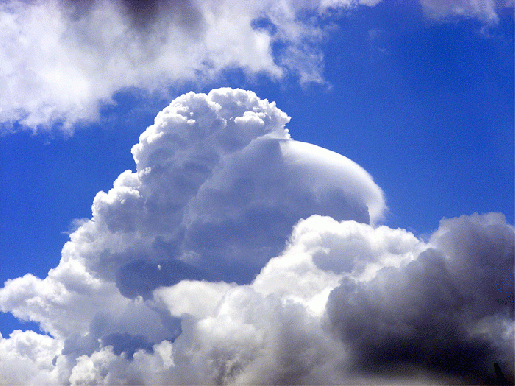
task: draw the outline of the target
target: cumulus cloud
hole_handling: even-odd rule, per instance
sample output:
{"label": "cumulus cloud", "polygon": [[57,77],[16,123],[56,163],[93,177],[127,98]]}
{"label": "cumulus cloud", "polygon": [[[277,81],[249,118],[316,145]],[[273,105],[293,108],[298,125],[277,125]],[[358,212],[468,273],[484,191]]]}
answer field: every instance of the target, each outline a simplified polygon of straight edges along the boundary
{"label": "cumulus cloud", "polygon": [[122,172],[109,192],[99,192],[93,202],[91,219],[83,222],[63,247],[61,261],[43,280],[30,275],[7,281],[0,291],[0,309],[19,318],[38,322],[47,335],[16,331],[9,337],[0,337],[0,369],[8,384],[250,384],[463,383],[496,383],[495,362],[509,380],[513,379],[513,286],[514,228],[499,214],[475,215],[445,220],[427,242],[409,232],[380,225],[385,207],[383,193],[365,170],[342,155],[292,139],[286,127],[289,117],[271,103],[248,91],[223,88],[204,94],[188,93],[176,99],[158,115],[132,150],[137,170]]}
{"label": "cumulus cloud", "polygon": [[57,340],[45,335],[41,335],[33,331],[14,331],[9,338],[3,338],[0,333],[0,373],[2,374],[1,385],[29,384],[46,384],[52,382],[55,378],[57,374],[57,369],[54,365],[53,360],[60,352],[62,348],[62,344]]}
{"label": "cumulus cloud", "polygon": [[504,217],[495,213],[483,216],[473,215],[443,221],[431,239],[432,248],[423,251],[416,259],[401,267],[383,269],[369,282],[358,282],[345,278],[331,294],[327,306],[328,314],[332,325],[350,350],[349,363],[357,372],[397,376],[401,373],[414,374],[431,372],[435,380],[457,383],[475,384],[492,382],[493,362],[501,362],[508,371],[513,370],[513,273],[514,241],[513,228],[505,224]]}
{"label": "cumulus cloud", "polygon": [[[379,0],[355,0],[265,1],[253,2],[200,0],[106,1],[27,1],[10,0],[0,3],[0,86],[3,91],[0,97],[0,120],[3,133],[22,128],[36,132],[57,127],[70,136],[78,123],[98,120],[103,105],[115,103],[114,96],[119,91],[137,88],[145,92],[167,93],[169,87],[184,81],[206,82],[215,79],[224,69],[239,68],[247,74],[265,73],[274,80],[294,73],[301,82],[323,82],[323,57],[319,44],[327,33],[324,24],[314,21],[335,10],[377,5]],[[498,20],[495,1],[460,0],[450,1],[420,0],[424,10],[432,19],[452,15],[475,17],[491,22]],[[315,19],[301,16],[306,14],[315,15]]]}

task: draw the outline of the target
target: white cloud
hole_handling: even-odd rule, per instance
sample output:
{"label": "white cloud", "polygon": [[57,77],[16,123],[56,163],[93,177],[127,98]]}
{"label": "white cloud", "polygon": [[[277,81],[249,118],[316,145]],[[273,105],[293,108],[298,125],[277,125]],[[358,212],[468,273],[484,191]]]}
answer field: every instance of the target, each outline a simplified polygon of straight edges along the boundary
{"label": "white cloud", "polygon": [[[224,284],[202,284],[200,291],[211,292],[220,287],[223,291],[199,302],[192,300],[174,306],[170,303],[174,292],[186,285],[185,296],[199,297],[183,279],[202,279],[250,282],[265,264],[284,247],[292,227],[298,219],[319,213],[343,219],[354,219],[367,222],[381,217],[385,205],[382,192],[359,166],[344,157],[315,146],[294,142],[284,126],[290,119],[271,103],[243,90],[219,89],[206,95],[190,93],[178,98],[157,116],[155,123],[146,130],[133,150],[137,172],[126,171],[120,175],[109,192],[97,194],[92,207],[93,217],[79,226],[63,249],[61,263],[42,280],[31,275],[8,281],[0,293],[0,308],[20,318],[36,321],[64,346],[60,370],[60,378],[77,377],[85,370],[74,370],[75,361],[82,356],[107,357],[123,353],[132,358],[142,349],[148,354],[154,345],[176,338],[180,331],[179,317],[184,313],[198,315],[209,310],[208,301],[215,303],[228,289]],[[162,303],[150,301],[154,288],[179,283],[177,289],[167,293]],[[309,179],[301,178],[308,171]],[[91,363],[82,358],[79,363]],[[113,347],[111,354],[106,347]]]}
{"label": "white cloud", "polygon": [[[296,73],[301,82],[323,82],[323,56],[319,44],[327,33],[323,26],[308,19],[299,17],[300,11],[307,9],[323,18],[331,9],[354,8],[360,5],[375,6],[379,0],[277,1],[244,2],[231,0],[218,1],[208,0],[169,1],[154,0],[146,3],[146,8],[137,2],[100,0],[88,2],[75,1],[67,2],[37,0],[29,2],[10,0],[0,4],[0,86],[0,122],[4,133],[14,129],[13,122],[19,122],[23,128],[35,131],[50,130],[54,124],[67,134],[72,134],[78,123],[98,120],[103,105],[114,103],[113,96],[119,91],[135,87],[143,91],[166,93],[168,87],[183,81],[192,80],[201,82],[215,79],[223,69],[240,68],[247,74],[263,73],[274,79],[280,78],[286,73]],[[420,0],[425,13],[432,18],[451,16],[477,17],[488,22],[496,22],[498,18],[495,1],[461,0],[445,1],[433,0]],[[282,48],[273,53],[272,47],[278,42]]]}
{"label": "white cloud", "polygon": [[55,368],[53,360],[61,353],[62,345],[58,341],[48,336],[38,334],[32,331],[22,331],[16,330],[7,338],[3,338],[0,333],[0,371],[2,378],[0,381],[0,385],[26,385],[49,384],[55,383],[57,379],[57,369]]}
{"label": "white cloud", "polygon": [[[417,381],[458,383],[495,381],[491,364],[497,361],[511,378],[513,326],[513,254],[514,230],[500,214],[466,216],[443,221],[428,243],[420,240],[408,231],[376,225],[385,208],[383,193],[363,169],[345,157],[316,146],[294,141],[285,126],[290,119],[274,105],[251,92],[224,88],[205,94],[188,93],[174,100],[142,135],[132,150],[137,170],[122,172],[108,193],[99,192],[93,203],[91,220],[82,222],[63,248],[60,264],[42,279],[29,275],[8,281],[0,291],[0,310],[37,323],[52,336],[20,331],[0,340],[0,369],[8,375],[7,381],[30,384],[290,384],[400,383]],[[387,362],[392,375],[380,365]]]}
{"label": "white cloud", "polygon": [[[250,74],[262,72],[274,78],[282,76],[285,71],[296,71],[303,81],[320,81],[320,62],[311,59],[313,52],[318,52],[309,41],[319,41],[322,31],[312,25],[305,25],[296,18],[297,3],[288,1],[275,2],[203,1],[150,1],[147,8],[130,1],[60,2],[56,0],[25,2],[12,0],[0,3],[0,85],[3,91],[0,97],[0,121],[4,123],[2,131],[9,130],[7,123],[17,121],[34,131],[49,129],[52,124],[59,123],[65,132],[72,133],[77,122],[97,120],[102,104],[113,103],[112,97],[116,92],[129,87],[136,87],[149,91],[165,91],[167,87],[178,81],[212,79],[223,69],[237,67]],[[271,44],[279,40],[297,53],[296,57],[273,58]],[[275,34],[264,28],[254,28],[253,21],[260,18],[270,20],[275,26]],[[316,9],[319,5],[308,3],[304,5]]]}
{"label": "white cloud", "polygon": [[[466,216],[444,222],[432,238],[433,244],[425,244],[406,231],[360,224],[350,221],[337,222],[329,217],[314,216],[298,224],[284,253],[272,259],[251,285],[240,285],[186,280],[172,286],[157,289],[148,304],[181,319],[182,332],[173,343],[166,339],[155,343],[151,349],[134,350],[131,357],[110,346],[100,347],[66,362],[69,350],[59,356],[54,370],[74,384],[94,383],[106,385],[116,383],[141,384],[289,384],[404,383],[431,384],[442,383],[463,384],[495,381],[492,364],[498,361],[509,377],[513,335],[512,304],[495,302],[496,298],[510,302],[510,288],[499,296],[479,287],[475,297],[497,305],[496,309],[481,306],[467,295],[468,287],[460,281],[460,277],[469,277],[469,272],[454,272],[452,266],[463,252],[477,250],[478,246],[493,247],[495,252],[483,258],[500,263],[489,266],[490,271],[497,271],[513,258],[513,227],[506,225],[501,215]],[[363,260],[389,267],[363,280],[353,265],[361,266]],[[322,259],[332,264],[337,256],[342,256],[342,266],[349,266],[346,271],[336,275],[333,269],[325,271]],[[471,230],[476,238],[462,238]],[[144,326],[155,328],[154,322],[147,321]],[[357,241],[361,247],[345,248]],[[460,244],[459,249],[452,249],[455,242]]]}

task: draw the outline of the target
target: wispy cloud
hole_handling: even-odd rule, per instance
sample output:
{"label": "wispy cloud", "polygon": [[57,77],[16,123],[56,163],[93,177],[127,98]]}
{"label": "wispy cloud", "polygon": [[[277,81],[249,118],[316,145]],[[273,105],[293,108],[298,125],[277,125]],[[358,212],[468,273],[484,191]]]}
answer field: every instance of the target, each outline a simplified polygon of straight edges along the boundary
{"label": "wispy cloud", "polygon": [[[379,1],[336,0],[332,1],[273,1],[245,2],[229,0],[221,1],[108,1],[104,0],[59,2],[55,0],[26,2],[12,0],[0,3],[0,84],[2,91],[0,98],[0,120],[4,134],[19,127],[35,131],[49,130],[54,126],[71,135],[77,123],[97,121],[103,105],[113,103],[113,96],[119,91],[134,87],[144,91],[166,92],[167,88],[182,81],[193,80],[198,81],[215,79],[223,69],[239,68],[248,74],[263,73],[276,80],[288,73],[296,75],[301,82],[322,82],[324,57],[318,47],[326,31],[315,20],[333,9],[376,5]],[[497,20],[495,1],[445,1],[421,0],[422,7],[432,19],[454,15],[477,17],[493,23]],[[307,13],[314,15],[314,19],[300,16]]]}
{"label": "wispy cloud", "polygon": [[477,18],[484,22],[491,24],[497,23],[499,19],[498,10],[505,7],[514,7],[509,1],[501,0],[419,0],[425,13],[430,17],[436,19],[443,19],[451,17],[460,17]]}
{"label": "wispy cloud", "polygon": [[[76,122],[98,120],[101,104],[112,103],[114,93],[128,87],[136,87],[147,91],[164,90],[174,82],[187,80],[214,79],[223,69],[237,67],[250,74],[262,72],[273,78],[281,77],[286,71],[297,71],[303,81],[317,81],[321,79],[319,62],[308,52],[309,40],[321,34],[319,29],[296,18],[297,6],[290,2],[191,1],[153,2],[124,1],[59,2],[54,0],[29,2],[11,1],[0,4],[0,38],[2,45],[0,52],[0,80],[3,92],[0,98],[0,120],[4,123],[3,130],[8,128],[6,123],[18,121],[24,126],[34,131],[48,129],[56,123],[67,133],[73,132]],[[272,55],[272,44],[281,41],[297,56],[280,59]],[[275,29],[258,28],[253,22],[259,19],[268,20]],[[317,10],[317,4],[305,4]]]}

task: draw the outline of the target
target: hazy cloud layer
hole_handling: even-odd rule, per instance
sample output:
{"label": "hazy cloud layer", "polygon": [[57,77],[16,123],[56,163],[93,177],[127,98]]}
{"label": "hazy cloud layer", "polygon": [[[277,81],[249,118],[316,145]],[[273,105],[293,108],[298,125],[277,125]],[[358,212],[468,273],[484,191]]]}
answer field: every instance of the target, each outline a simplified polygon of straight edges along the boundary
{"label": "hazy cloud layer", "polygon": [[[166,92],[169,86],[188,80],[201,82],[214,79],[224,68],[242,68],[246,74],[264,73],[273,78],[280,78],[286,73],[296,74],[301,82],[323,82],[323,56],[318,46],[326,33],[323,24],[301,16],[302,10],[321,18],[332,9],[377,5],[378,0],[327,0],[242,2],[233,0],[121,1],[22,1],[10,0],[0,3],[0,89],[0,122],[4,133],[14,130],[13,122],[18,122],[25,128],[35,131],[48,130],[53,124],[70,135],[78,122],[98,120],[102,105],[113,103],[115,92],[133,87],[150,92]],[[424,11],[432,18],[441,19],[449,16],[476,17],[491,23],[498,20],[496,9],[504,6],[493,1],[461,0],[446,1],[420,0]]]}
{"label": "hazy cloud layer", "polygon": [[513,286],[514,228],[499,214],[475,215],[445,220],[427,242],[409,232],[377,225],[385,208],[383,193],[363,169],[345,157],[322,148],[293,140],[285,127],[289,118],[274,105],[251,92],[224,88],[205,94],[188,93],[174,100],[144,132],[132,150],[137,170],[122,172],[109,192],[98,192],[92,206],[93,217],[83,222],[63,247],[61,262],[42,279],[29,275],[6,282],[0,293],[0,309],[22,319],[36,321],[51,336],[15,330],[10,337],[0,337],[0,371],[3,384],[149,384],[294,384],[481,383],[496,382],[494,362],[513,380]]}

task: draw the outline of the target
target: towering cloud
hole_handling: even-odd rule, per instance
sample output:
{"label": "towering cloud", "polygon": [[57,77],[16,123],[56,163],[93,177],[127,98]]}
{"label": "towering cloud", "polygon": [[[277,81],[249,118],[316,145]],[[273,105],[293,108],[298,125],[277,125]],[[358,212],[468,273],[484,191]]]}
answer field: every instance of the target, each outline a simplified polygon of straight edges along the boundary
{"label": "towering cloud", "polygon": [[408,232],[378,225],[385,209],[384,195],[365,170],[342,155],[291,138],[285,126],[290,118],[273,104],[248,91],[223,88],[204,94],[189,93],[176,99],[156,117],[132,150],[137,170],[122,172],[109,192],[99,192],[93,202],[91,219],[84,221],[65,244],[59,265],[42,279],[29,275],[8,281],[0,291],[0,309],[22,319],[36,321],[48,335],[16,331],[9,337],[0,337],[0,371],[3,384],[265,384],[448,383],[496,383],[495,362],[511,381],[513,377],[513,286],[514,228],[499,214],[475,215],[445,220],[427,242]]}

